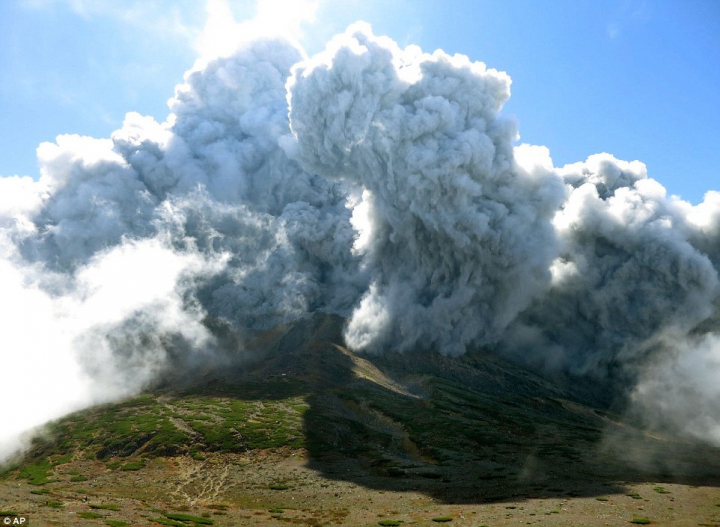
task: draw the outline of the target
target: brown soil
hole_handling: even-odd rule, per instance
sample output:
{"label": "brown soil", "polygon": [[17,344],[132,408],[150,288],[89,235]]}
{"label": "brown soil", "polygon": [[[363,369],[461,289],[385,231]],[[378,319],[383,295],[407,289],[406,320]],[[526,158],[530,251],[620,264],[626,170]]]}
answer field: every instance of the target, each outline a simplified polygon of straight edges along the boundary
{"label": "brown soil", "polygon": [[[55,481],[39,487],[30,485],[23,480],[8,479],[0,484],[0,508],[28,517],[32,526],[57,525],[106,525],[106,520],[123,521],[132,526],[159,525],[153,519],[166,519],[163,513],[177,512],[210,519],[217,526],[272,525],[378,525],[381,520],[399,520],[404,525],[440,525],[432,518],[451,517],[447,525],[464,526],[547,525],[626,526],[639,519],[648,519],[655,525],[692,526],[720,526],[720,488],[672,483],[607,481],[607,493],[598,492],[593,496],[579,496],[571,484],[565,489],[561,481],[554,482],[555,488],[539,485],[536,491],[497,499],[507,488],[507,482],[483,485],[474,501],[467,499],[467,487],[461,504],[453,503],[453,495],[438,500],[443,488],[453,489],[456,483],[437,479],[394,481],[395,490],[378,490],[388,483],[367,475],[366,483],[339,475],[335,480],[312,468],[303,450],[281,450],[209,456],[201,462],[186,456],[152,459],[143,469],[136,471],[109,470],[101,461],[78,459],[56,469]],[[77,472],[90,476],[86,482],[70,482],[69,472]],[[80,512],[101,514],[100,518],[82,518]],[[118,511],[99,507],[106,505],[117,506]],[[351,472],[354,468],[348,463],[345,470]]]}

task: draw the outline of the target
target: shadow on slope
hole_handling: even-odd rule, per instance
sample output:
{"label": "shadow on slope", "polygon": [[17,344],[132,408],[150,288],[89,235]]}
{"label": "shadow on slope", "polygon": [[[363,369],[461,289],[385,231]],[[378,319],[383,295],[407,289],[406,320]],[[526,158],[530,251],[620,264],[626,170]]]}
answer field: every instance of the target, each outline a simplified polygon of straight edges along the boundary
{"label": "shadow on slope", "polygon": [[[342,319],[331,316],[320,316],[261,337],[269,354],[252,369],[226,373],[212,382],[196,389],[196,393],[221,395],[232,385],[235,396],[243,399],[285,397],[275,390],[289,382],[309,405],[303,415],[303,432],[312,467],[331,479],[345,480],[377,490],[417,490],[445,502],[475,503],[550,496],[593,496],[624,492],[624,484],[649,481],[713,485],[720,484],[720,449],[651,434],[634,427],[588,401],[588,389],[566,390],[516,365],[489,354],[473,352],[456,359],[432,353],[390,354],[380,357],[361,357],[342,347]],[[248,382],[263,388],[254,393]]]}

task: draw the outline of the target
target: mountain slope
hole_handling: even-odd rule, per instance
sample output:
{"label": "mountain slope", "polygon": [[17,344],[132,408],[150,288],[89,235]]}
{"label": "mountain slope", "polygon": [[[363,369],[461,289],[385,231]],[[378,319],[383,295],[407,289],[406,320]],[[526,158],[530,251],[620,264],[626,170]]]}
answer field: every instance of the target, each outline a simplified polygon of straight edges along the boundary
{"label": "mountain slope", "polygon": [[[720,452],[713,448],[641,431],[582,397],[518,366],[488,354],[474,352],[456,359],[429,353],[360,357],[341,346],[342,319],[320,315],[293,326],[278,328],[255,337],[247,346],[259,350],[251,361],[170,377],[151,391],[128,400],[70,415],[48,426],[46,433],[36,439],[29,454],[5,475],[6,482],[22,482],[68,496],[79,491],[139,499],[148,507],[187,506],[221,504],[226,509],[243,504],[253,488],[261,492],[304,487],[297,471],[310,471],[327,485],[363,488],[368,492],[411,491],[440,503],[465,505],[627,493],[627,484],[648,482],[685,483],[716,486],[720,479]],[[246,480],[259,481],[254,487],[245,485]],[[203,487],[202,474],[211,482]]]}

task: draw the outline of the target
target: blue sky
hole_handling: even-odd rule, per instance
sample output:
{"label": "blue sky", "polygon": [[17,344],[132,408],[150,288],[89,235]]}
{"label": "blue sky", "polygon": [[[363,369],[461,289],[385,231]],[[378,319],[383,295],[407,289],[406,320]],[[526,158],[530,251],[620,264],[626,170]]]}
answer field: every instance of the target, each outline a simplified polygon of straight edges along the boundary
{"label": "blue sky", "polygon": [[[590,154],[607,151],[622,159],[646,162],[650,176],[660,181],[669,191],[697,204],[706,190],[720,189],[720,96],[720,2],[713,0],[672,1],[612,0],[601,2],[577,0],[532,1],[328,0],[320,3],[314,23],[304,24],[301,42],[309,54],[319,51],[330,37],[358,18],[370,22],[376,33],[388,35],[403,45],[418,44],[427,52],[439,48],[449,53],[462,53],[511,75],[513,95],[504,112],[517,117],[522,141],[548,146],[556,166],[585,159]],[[0,175],[39,175],[34,152],[38,144],[65,132],[104,137],[120,126],[126,112],[137,111],[163,121],[168,112],[166,102],[197,56],[197,41],[208,16],[201,0],[143,2],[131,0],[4,0],[0,7]],[[228,0],[238,20],[254,15],[254,1]]]}

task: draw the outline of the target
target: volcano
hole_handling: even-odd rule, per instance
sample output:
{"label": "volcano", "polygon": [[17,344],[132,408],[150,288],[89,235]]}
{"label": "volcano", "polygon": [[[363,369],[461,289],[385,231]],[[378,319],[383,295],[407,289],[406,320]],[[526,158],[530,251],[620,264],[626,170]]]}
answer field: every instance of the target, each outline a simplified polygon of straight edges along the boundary
{"label": "volcano", "polygon": [[164,379],[137,397],[75,413],[50,424],[33,442],[31,449],[4,473],[1,491],[4,512],[61,524],[154,525],[248,525],[261,519],[269,525],[291,522],[303,525],[367,525],[395,521],[428,525],[442,517],[455,525],[498,524],[511,524],[521,518],[544,525],[569,520],[601,525],[609,518],[673,520],[681,507],[692,507],[692,518],[717,517],[713,503],[720,502],[720,449],[643,429],[623,416],[617,403],[609,405],[588,385],[545,378],[499,356],[478,350],[454,358],[434,353],[360,355],[347,350],[342,339],[343,318],[317,314],[299,322],[258,333],[246,339],[255,359]]}

